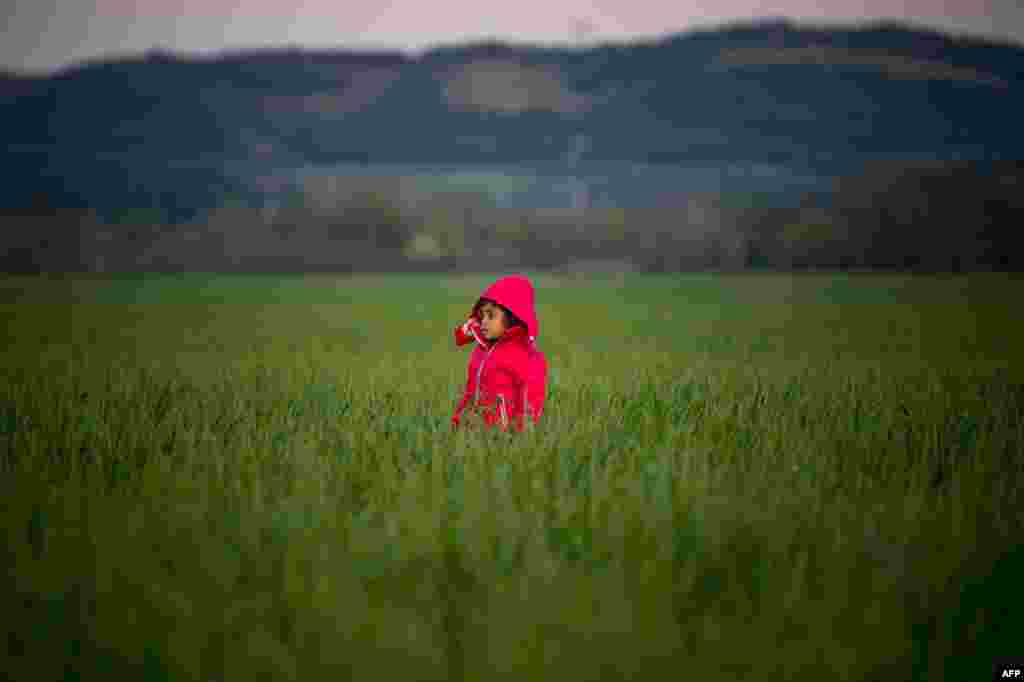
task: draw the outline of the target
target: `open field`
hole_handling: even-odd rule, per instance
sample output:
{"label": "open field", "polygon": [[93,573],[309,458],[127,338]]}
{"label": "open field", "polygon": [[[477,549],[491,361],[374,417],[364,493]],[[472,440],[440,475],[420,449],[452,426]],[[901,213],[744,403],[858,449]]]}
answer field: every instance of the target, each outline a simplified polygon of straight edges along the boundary
{"label": "open field", "polygon": [[1024,419],[1024,279],[1000,274],[947,277],[813,274],[536,276],[541,346],[552,370],[542,428],[523,434],[451,432],[447,423],[465,380],[467,351],[454,349],[451,330],[494,276],[315,276],[11,277],[0,280],[0,516],[7,576],[1,591],[5,677],[36,680],[133,678],[187,680],[548,680],[638,679],[953,680],[990,678],[993,657],[1020,654]]}

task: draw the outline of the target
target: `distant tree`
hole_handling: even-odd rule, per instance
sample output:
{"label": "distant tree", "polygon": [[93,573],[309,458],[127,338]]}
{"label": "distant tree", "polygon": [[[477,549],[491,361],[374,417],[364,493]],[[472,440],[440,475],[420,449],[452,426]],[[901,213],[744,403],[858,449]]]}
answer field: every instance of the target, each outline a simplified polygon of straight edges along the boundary
{"label": "distant tree", "polygon": [[878,163],[867,166],[861,175],[840,178],[833,194],[833,213],[842,223],[852,243],[862,250],[865,263],[869,266],[935,270],[969,270],[981,268],[1020,268],[1024,262],[1015,247],[1024,206],[1018,187],[1023,174],[1019,163],[937,162],[928,164]]}

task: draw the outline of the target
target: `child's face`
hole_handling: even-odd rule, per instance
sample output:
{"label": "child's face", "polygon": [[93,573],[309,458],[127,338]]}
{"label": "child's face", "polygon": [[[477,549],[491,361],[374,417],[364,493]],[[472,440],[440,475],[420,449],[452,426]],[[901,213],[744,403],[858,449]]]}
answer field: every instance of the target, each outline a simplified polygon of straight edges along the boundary
{"label": "child's face", "polygon": [[485,337],[490,340],[500,338],[505,332],[507,328],[507,322],[504,311],[498,306],[490,302],[486,302],[480,307],[481,325]]}

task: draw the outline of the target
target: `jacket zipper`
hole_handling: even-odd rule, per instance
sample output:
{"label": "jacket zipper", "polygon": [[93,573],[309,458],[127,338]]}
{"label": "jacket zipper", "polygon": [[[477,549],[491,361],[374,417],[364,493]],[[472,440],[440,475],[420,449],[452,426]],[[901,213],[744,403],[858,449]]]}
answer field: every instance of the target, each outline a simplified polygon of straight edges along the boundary
{"label": "jacket zipper", "polygon": [[506,410],[504,396],[500,395],[498,397],[498,404],[500,412],[503,428],[508,428],[508,418]]}
{"label": "jacket zipper", "polygon": [[497,345],[497,342],[489,348],[478,369],[473,403],[475,407],[478,402],[480,391],[480,384],[484,367],[491,353]]}

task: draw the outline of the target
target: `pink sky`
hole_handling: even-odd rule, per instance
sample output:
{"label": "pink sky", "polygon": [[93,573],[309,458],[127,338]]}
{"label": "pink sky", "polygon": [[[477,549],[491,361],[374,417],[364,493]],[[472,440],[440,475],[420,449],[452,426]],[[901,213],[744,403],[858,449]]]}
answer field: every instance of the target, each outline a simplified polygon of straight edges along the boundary
{"label": "pink sky", "polygon": [[832,18],[871,17],[977,17],[991,15],[998,0],[822,0],[691,0],[679,2],[660,0],[519,0],[515,2],[486,0],[400,0],[358,3],[335,0],[307,0],[291,3],[268,0],[97,0],[97,15],[179,17],[184,15],[213,18],[265,16],[291,19],[297,16],[315,17],[361,27],[371,32],[438,34],[469,31],[495,24],[539,34],[550,33],[555,23],[564,23],[574,17],[585,17],[610,31],[657,33],[682,29],[694,23],[701,23],[708,17],[741,17],[788,16]]}
{"label": "pink sky", "polygon": [[302,45],[314,47],[382,47],[411,49],[488,38],[535,42],[566,42],[573,37],[573,20],[584,19],[592,24],[592,40],[618,41],[654,36],[741,19],[784,16],[799,20],[846,23],[865,19],[896,18],[959,33],[990,35],[1024,42],[1024,10],[1018,0],[677,0],[408,0],[297,0],[291,3],[274,0],[19,0],[13,13],[8,12],[7,31],[0,43],[0,65],[28,70],[49,69],[74,60],[106,54],[144,51],[155,46],[188,53],[276,45]]}

